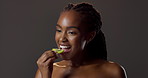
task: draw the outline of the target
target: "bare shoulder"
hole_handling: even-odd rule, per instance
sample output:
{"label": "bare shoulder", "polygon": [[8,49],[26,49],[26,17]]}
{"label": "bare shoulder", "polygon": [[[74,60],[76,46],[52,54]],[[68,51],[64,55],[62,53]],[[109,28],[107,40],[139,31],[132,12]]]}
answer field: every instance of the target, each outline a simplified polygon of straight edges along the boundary
{"label": "bare shoulder", "polygon": [[85,78],[127,78],[126,75],[124,68],[120,65],[114,62],[103,60],[96,60],[92,62],[92,63],[84,65],[85,66],[81,66],[74,71],[76,72],[73,72],[72,77],[73,78],[82,78],[80,77]]}
{"label": "bare shoulder", "polygon": [[109,75],[114,77],[117,78],[127,78],[125,70],[126,69],[122,68],[124,67],[119,64],[111,61],[106,61],[102,66],[102,67]]}

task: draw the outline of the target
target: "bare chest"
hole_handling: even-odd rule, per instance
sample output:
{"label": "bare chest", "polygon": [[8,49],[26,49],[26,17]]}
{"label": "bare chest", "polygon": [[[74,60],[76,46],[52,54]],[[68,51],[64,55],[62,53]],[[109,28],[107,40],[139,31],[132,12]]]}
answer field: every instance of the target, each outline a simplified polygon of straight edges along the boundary
{"label": "bare chest", "polygon": [[109,77],[108,73],[107,73],[101,69],[89,68],[78,68],[74,69],[68,68],[60,68],[56,67],[53,69],[52,78],[109,78]]}
{"label": "bare chest", "polygon": [[93,69],[80,69],[76,70],[70,74],[68,78],[108,78],[109,75],[100,69],[100,70],[95,69],[97,70]]}
{"label": "bare chest", "polygon": [[68,76],[70,72],[71,74],[71,69],[69,68],[64,68],[54,67],[53,70],[52,74],[52,78],[66,78],[67,74]]}

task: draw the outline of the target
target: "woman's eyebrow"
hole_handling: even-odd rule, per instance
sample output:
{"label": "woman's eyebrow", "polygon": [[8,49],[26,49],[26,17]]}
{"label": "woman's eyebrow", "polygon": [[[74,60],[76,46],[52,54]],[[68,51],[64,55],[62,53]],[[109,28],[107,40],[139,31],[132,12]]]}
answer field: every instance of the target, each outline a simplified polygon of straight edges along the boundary
{"label": "woman's eyebrow", "polygon": [[55,25],[59,27],[62,28],[59,24]]}
{"label": "woman's eyebrow", "polygon": [[67,27],[68,29],[71,28],[75,28],[79,30],[79,28],[75,26],[71,26]]}
{"label": "woman's eyebrow", "polygon": [[[71,26],[67,27],[68,29],[71,28],[75,28],[79,30],[79,28],[75,26]],[[55,25],[61,28],[63,27],[59,25],[59,24]]]}

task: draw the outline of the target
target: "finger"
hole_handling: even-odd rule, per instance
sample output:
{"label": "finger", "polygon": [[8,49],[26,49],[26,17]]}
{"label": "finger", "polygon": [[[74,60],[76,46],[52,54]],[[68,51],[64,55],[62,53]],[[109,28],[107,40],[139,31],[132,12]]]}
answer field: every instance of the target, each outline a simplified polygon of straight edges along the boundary
{"label": "finger", "polygon": [[51,51],[46,51],[46,53],[45,51],[39,59],[39,61],[43,63],[50,58],[55,57],[57,56]]}
{"label": "finger", "polygon": [[53,66],[53,63],[56,58],[57,57],[54,57],[49,59],[45,62],[43,63],[46,65]]}
{"label": "finger", "polygon": [[[56,55],[55,52],[52,51],[49,54],[47,54],[47,56],[45,60],[42,61],[46,62],[48,59],[51,59],[52,62],[54,60],[57,59],[57,57]],[[48,55],[50,55],[48,56]]]}

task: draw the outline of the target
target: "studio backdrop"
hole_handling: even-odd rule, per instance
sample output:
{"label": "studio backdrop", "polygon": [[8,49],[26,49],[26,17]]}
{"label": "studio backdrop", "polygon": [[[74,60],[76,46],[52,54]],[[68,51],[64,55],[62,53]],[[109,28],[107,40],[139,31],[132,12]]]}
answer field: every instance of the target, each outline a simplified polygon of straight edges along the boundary
{"label": "studio backdrop", "polygon": [[148,78],[147,72],[148,68],[148,60],[147,62],[148,56],[148,18],[148,0],[0,0],[0,78],[34,78],[35,73],[37,69],[36,61],[40,57],[43,52],[57,46],[56,45],[54,40],[55,30],[55,26],[57,22],[59,15],[62,10],[68,3],[87,2],[92,3],[97,10],[101,13],[103,25],[101,30],[104,32],[106,39],[108,55],[108,60],[116,62],[122,65],[125,69],[127,73],[128,78]]}

